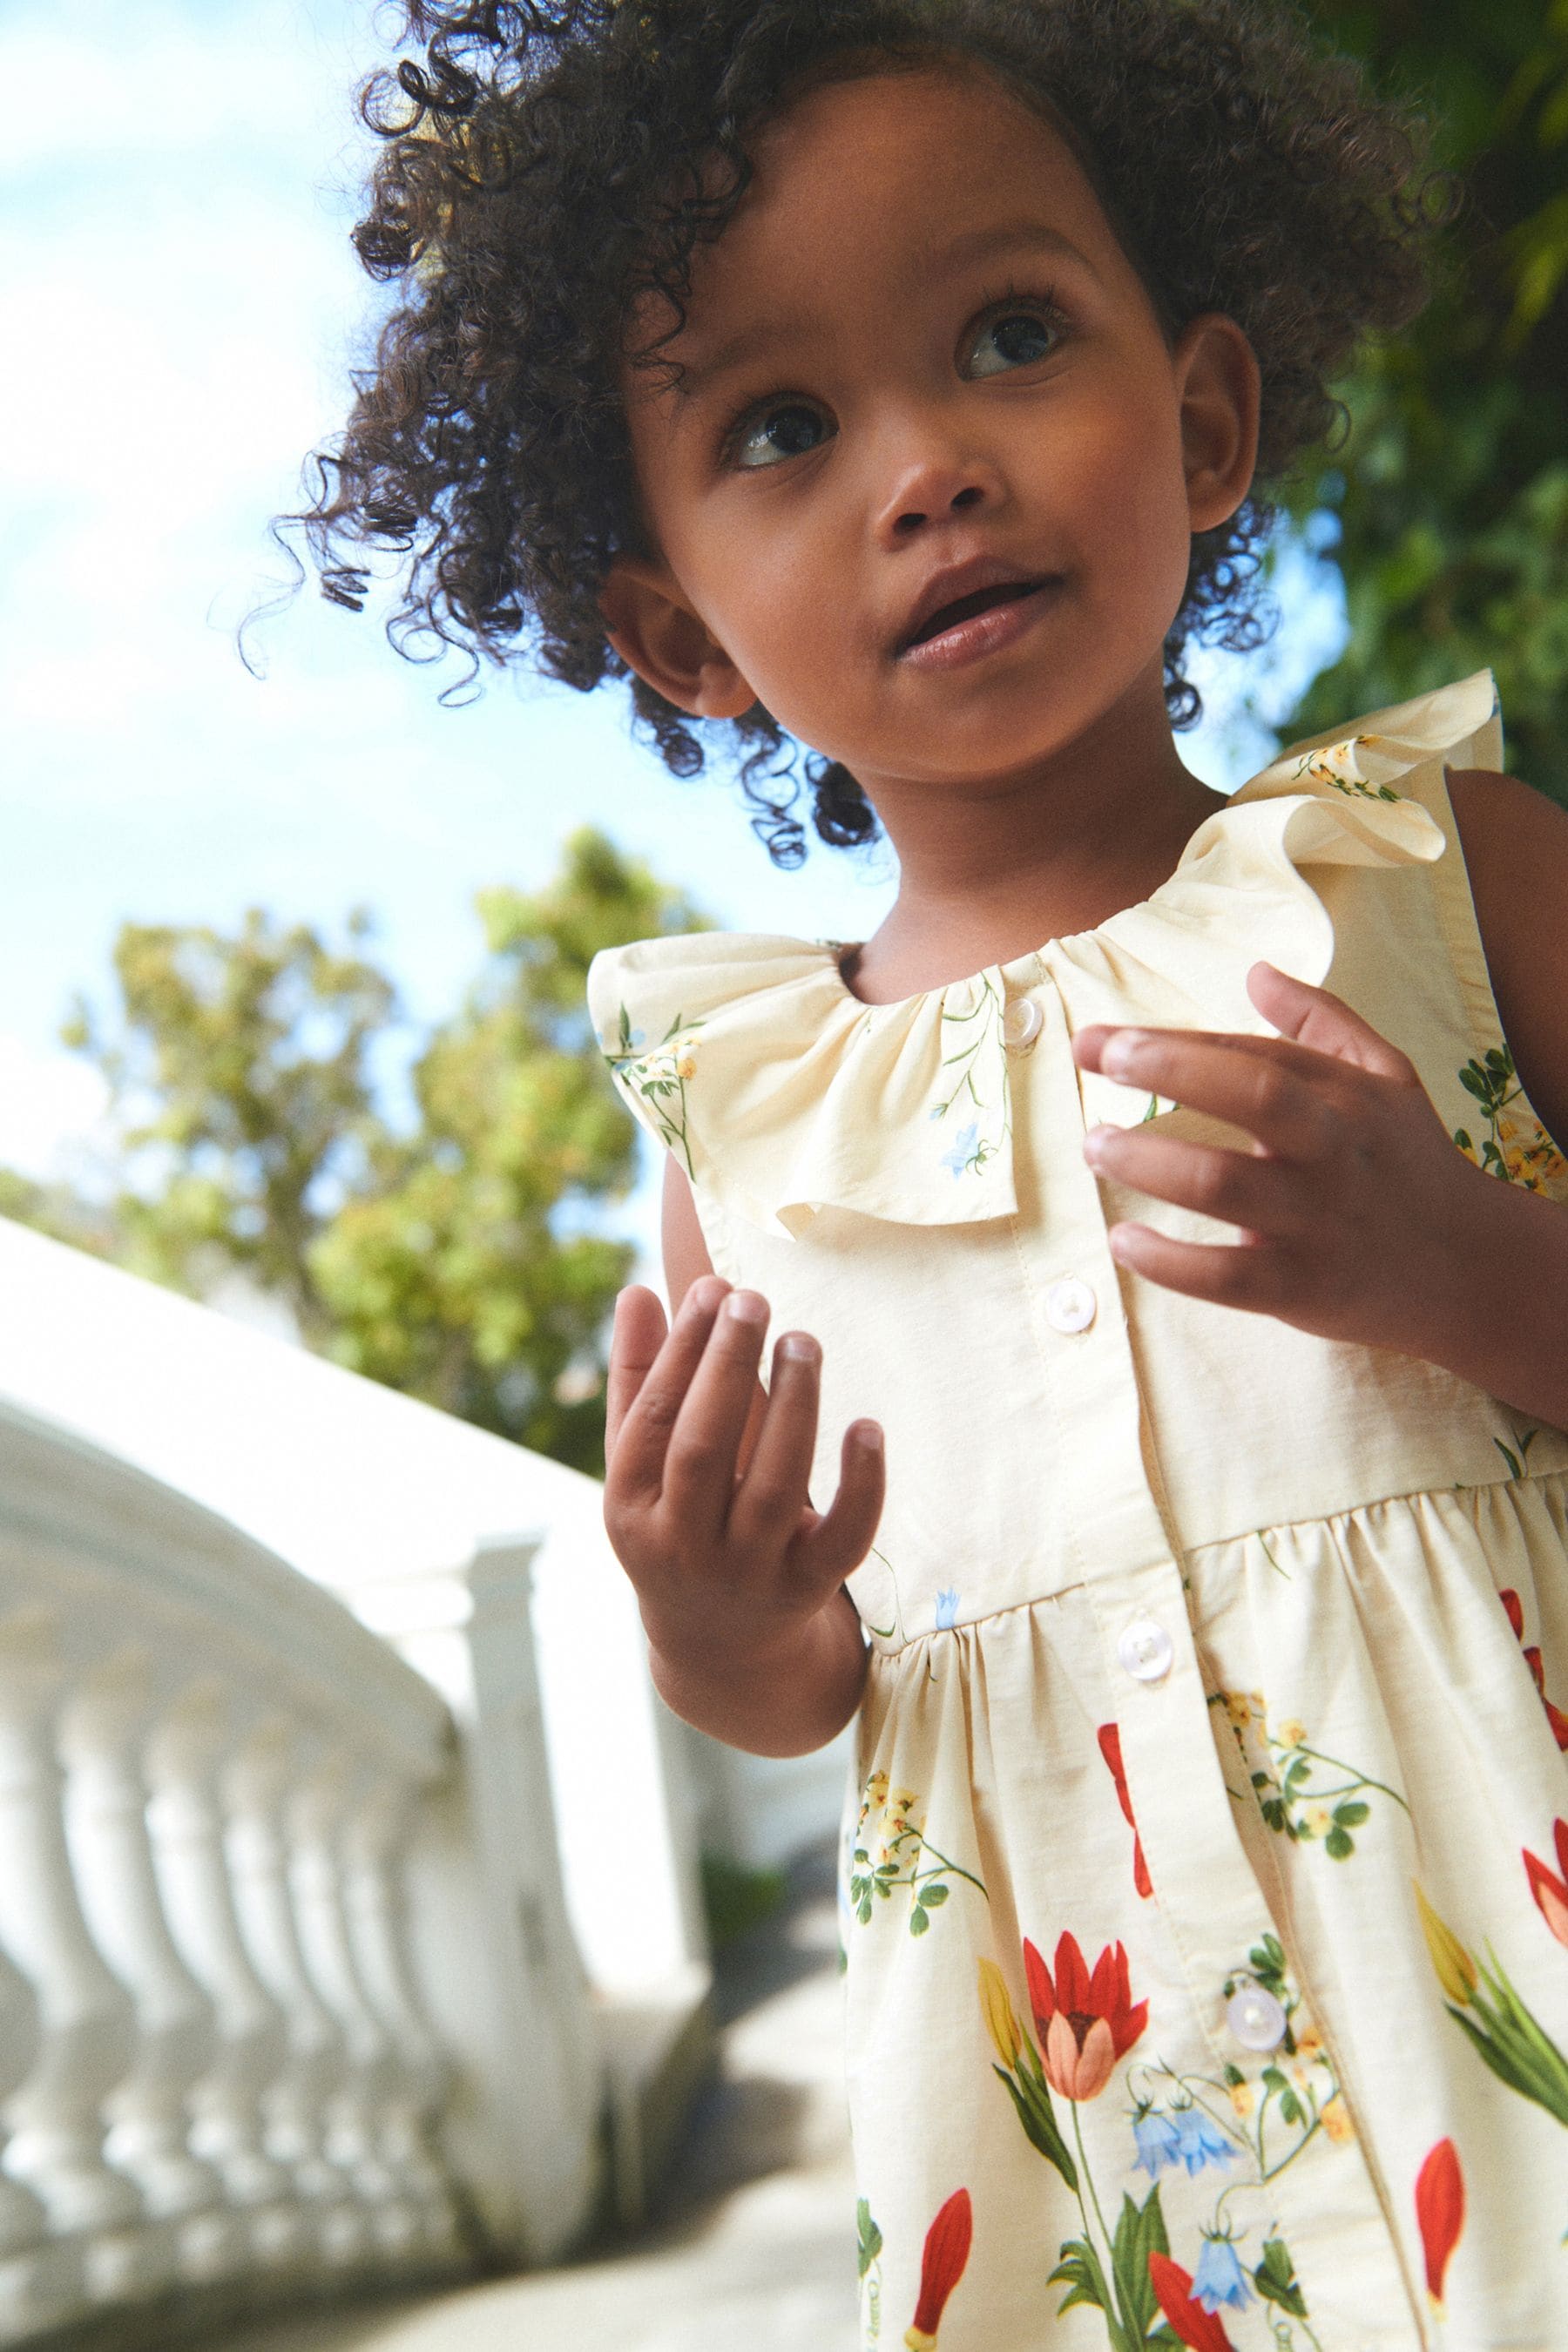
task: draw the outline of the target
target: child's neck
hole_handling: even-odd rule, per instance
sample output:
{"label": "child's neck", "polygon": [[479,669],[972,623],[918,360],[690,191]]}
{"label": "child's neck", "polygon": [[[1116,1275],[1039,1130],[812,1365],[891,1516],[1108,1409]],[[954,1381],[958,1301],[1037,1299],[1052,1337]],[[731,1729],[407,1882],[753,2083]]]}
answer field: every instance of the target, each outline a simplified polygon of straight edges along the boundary
{"label": "child's neck", "polygon": [[846,981],[865,1003],[892,1003],[1026,954],[1049,940],[1086,930],[1151,895],[1173,872],[1192,833],[1227,801],[1184,767],[1161,709],[1162,725],[1142,744],[1074,744],[1041,770],[967,799],[960,814],[952,787],[900,784],[870,790],[900,861],[899,897],[876,935],[844,964]]}

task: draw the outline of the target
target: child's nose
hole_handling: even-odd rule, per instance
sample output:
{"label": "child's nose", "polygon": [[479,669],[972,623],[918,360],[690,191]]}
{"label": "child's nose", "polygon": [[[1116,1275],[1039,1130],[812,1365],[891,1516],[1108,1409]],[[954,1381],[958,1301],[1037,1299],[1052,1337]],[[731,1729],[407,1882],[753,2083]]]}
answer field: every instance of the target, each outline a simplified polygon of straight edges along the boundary
{"label": "child's nose", "polygon": [[980,513],[1002,502],[1002,471],[991,456],[956,441],[952,434],[931,423],[923,429],[910,428],[893,458],[879,512],[879,529],[890,539],[905,539],[928,522],[947,522]]}

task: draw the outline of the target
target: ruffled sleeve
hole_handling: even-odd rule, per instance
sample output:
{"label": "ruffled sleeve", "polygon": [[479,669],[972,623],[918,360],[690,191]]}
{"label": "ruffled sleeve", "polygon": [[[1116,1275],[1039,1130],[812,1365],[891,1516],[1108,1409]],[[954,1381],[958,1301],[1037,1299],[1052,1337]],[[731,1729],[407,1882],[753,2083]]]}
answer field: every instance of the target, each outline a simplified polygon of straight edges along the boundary
{"label": "ruffled sleeve", "polygon": [[[1193,834],[1173,875],[1149,898],[1089,931],[1049,940],[1029,955],[888,1005],[863,1005],[842,980],[837,944],[763,934],[712,933],[646,940],[601,953],[588,974],[589,1011],[616,1085],[635,1117],[721,1204],[765,1230],[797,1237],[826,1204],[907,1224],[973,1223],[1015,1213],[1009,1061],[1003,1024],[1011,999],[1054,983],[1072,1032],[1098,1021],[1272,1034],[1245,991],[1247,971],[1260,959],[1314,986],[1331,972],[1334,925],[1310,877],[1319,867],[1425,866],[1442,856],[1446,835],[1408,783],[1428,763],[1500,764],[1495,684],[1487,671],[1283,752]],[[1081,1073],[1085,1122],[1134,1123],[1145,1108],[1123,1086]]]}

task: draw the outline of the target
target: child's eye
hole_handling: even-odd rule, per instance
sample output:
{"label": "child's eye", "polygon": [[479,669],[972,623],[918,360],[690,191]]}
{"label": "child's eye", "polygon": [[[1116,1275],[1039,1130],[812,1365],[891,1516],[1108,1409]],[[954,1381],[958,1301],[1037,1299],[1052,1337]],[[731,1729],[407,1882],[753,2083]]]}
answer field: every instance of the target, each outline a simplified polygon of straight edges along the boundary
{"label": "child's eye", "polygon": [[750,468],[766,467],[787,458],[810,453],[830,436],[834,428],[821,412],[800,402],[788,401],[754,412],[739,425],[732,441],[732,461],[739,467]]}
{"label": "child's eye", "polygon": [[1049,307],[1011,309],[989,320],[970,346],[965,373],[973,377],[986,376],[1035,362],[1049,355],[1060,338],[1060,330]]}

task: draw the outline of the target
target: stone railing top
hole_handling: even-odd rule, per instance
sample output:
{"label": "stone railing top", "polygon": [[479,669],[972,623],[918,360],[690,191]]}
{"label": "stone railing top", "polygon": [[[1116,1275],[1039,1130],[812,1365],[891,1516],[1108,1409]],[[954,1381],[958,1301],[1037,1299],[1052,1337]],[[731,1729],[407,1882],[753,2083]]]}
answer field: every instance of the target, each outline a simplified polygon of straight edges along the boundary
{"label": "stone railing top", "polygon": [[356,1736],[369,1750],[390,1750],[423,1779],[438,1770],[451,1733],[447,1711],[427,1683],[337,1601],[219,1515],[46,1418],[0,1399],[0,1562],[53,1563],[61,1579],[62,1600],[72,1601],[82,1579],[206,1624],[284,1672],[307,1705],[334,1724],[352,1718]]}

